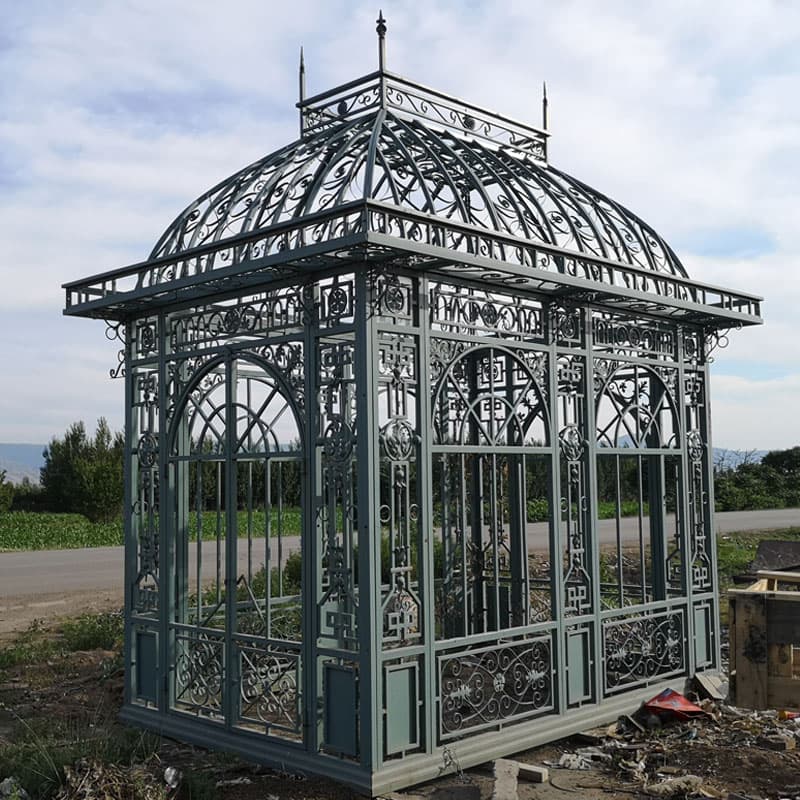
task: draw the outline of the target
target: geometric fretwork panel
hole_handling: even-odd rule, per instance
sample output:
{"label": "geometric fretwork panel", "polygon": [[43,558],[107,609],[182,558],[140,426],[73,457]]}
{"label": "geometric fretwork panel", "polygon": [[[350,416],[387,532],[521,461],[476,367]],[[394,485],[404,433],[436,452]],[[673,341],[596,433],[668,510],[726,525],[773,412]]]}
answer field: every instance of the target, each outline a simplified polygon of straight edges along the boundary
{"label": "geometric fretwork panel", "polygon": [[689,509],[688,528],[690,559],[690,576],[692,587],[695,591],[711,591],[713,584],[713,571],[707,521],[709,505],[708,474],[708,462],[709,456],[706,438],[706,388],[704,374],[698,371],[686,371],[684,387],[687,450],[688,458],[688,497]]}
{"label": "geometric fretwork panel", "polygon": [[418,358],[416,337],[382,332],[378,340],[378,395],[377,414],[380,467],[381,585],[381,608],[384,647],[403,644],[420,639],[420,617],[422,605],[419,593],[418,573],[419,557],[419,513],[417,467],[418,446],[421,439],[418,428]]}
{"label": "geometric fretwork panel", "polygon": [[131,513],[132,526],[136,534],[137,544],[137,566],[133,588],[133,610],[138,614],[144,615],[157,613],[159,605],[159,585],[160,503],[159,480],[158,377],[155,369],[139,368],[132,375],[134,403],[131,409],[137,435],[133,448],[132,471],[136,477]]}
{"label": "geometric fretwork panel", "polygon": [[583,358],[575,355],[562,355],[558,361],[558,395],[557,406],[559,431],[560,481],[560,524],[564,547],[563,559],[564,613],[568,616],[592,613],[592,589],[589,530],[589,501],[587,489],[586,404],[586,370]]}

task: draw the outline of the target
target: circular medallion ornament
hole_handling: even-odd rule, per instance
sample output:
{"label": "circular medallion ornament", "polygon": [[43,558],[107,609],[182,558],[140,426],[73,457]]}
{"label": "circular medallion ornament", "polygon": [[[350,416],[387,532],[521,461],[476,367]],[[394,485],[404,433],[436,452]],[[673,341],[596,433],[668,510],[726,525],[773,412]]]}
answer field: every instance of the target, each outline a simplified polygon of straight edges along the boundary
{"label": "circular medallion ornament", "polygon": [[695,462],[701,461],[704,453],[704,443],[701,435],[698,431],[694,430],[688,433],[687,437],[688,453],[691,460]]}
{"label": "circular medallion ornament", "polygon": [[237,331],[241,324],[241,316],[237,309],[230,309],[225,314],[223,320],[223,325],[226,332],[231,334]]}
{"label": "circular medallion ornament", "polygon": [[157,459],[158,451],[158,445],[156,437],[150,432],[144,434],[139,438],[137,446],[137,452],[140,466],[147,468],[153,467]]}
{"label": "circular medallion ornament", "polygon": [[346,291],[342,288],[337,286],[332,289],[328,295],[328,310],[331,315],[338,316],[344,314],[348,306],[348,296]]}
{"label": "circular medallion ornament", "polygon": [[410,458],[414,443],[414,431],[410,424],[407,420],[398,419],[392,421],[385,426],[381,434],[381,441],[389,459],[396,461],[404,461]]}
{"label": "circular medallion ornament", "polygon": [[394,284],[387,286],[384,296],[384,304],[388,312],[395,314],[405,311],[405,295],[402,289],[399,285]]}
{"label": "circular medallion ornament", "polygon": [[141,348],[143,352],[148,353],[155,349],[155,331],[153,327],[148,324],[141,329]]}
{"label": "circular medallion ornament", "polygon": [[572,462],[581,460],[584,450],[584,442],[576,425],[567,425],[561,432],[559,437],[562,452],[568,460]]}
{"label": "circular medallion ornament", "polygon": [[480,310],[480,316],[486,326],[493,326],[496,322],[498,318],[498,313],[496,307],[491,303],[485,303]]}
{"label": "circular medallion ornament", "polygon": [[352,454],[354,442],[352,430],[348,424],[340,420],[333,420],[327,427],[324,434],[324,452],[327,458],[335,462],[345,462],[349,460]]}

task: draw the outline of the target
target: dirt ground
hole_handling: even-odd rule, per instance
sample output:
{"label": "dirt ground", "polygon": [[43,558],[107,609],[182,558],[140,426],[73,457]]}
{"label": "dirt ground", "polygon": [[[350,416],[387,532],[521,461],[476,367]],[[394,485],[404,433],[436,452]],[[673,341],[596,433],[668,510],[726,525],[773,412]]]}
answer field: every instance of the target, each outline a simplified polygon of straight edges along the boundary
{"label": "dirt ground", "polygon": [[[775,717],[739,712],[718,713],[719,720],[671,724],[645,733],[621,734],[595,742],[596,752],[606,754],[585,771],[555,768],[563,754],[580,752],[588,743],[578,736],[515,755],[519,761],[539,765],[550,764],[550,781],[545,784],[519,783],[519,800],[564,800],[568,797],[613,800],[648,797],[645,786],[688,773],[702,778],[702,790],[690,796],[727,798],[730,791],[754,798],[800,797],[800,751],[777,752],[758,745],[759,736],[780,730],[791,735],[800,731],[792,721],[780,722]],[[122,700],[122,672],[118,652],[94,650],[55,656],[41,662],[0,670],[0,750],[32,731],[59,731],[85,738],[91,747],[91,737],[114,737],[123,729],[115,719]],[[161,740],[144,761],[155,782],[161,782],[165,767],[180,769],[186,785],[201,776],[205,793],[178,791],[177,798],[215,797],[224,800],[349,800],[360,796],[332,782],[260,768],[223,754],[216,754],[169,740]],[[492,797],[493,779],[489,768],[477,768],[406,790],[394,796],[432,800],[487,800]],[[0,757],[0,781],[4,776]]]}
{"label": "dirt ground", "polygon": [[49,594],[44,589],[40,591],[28,595],[11,597],[7,596],[0,596],[0,645],[13,639],[15,634],[25,631],[35,621],[41,621],[47,624],[53,624],[61,618],[73,616],[84,613],[97,613],[121,609],[123,602],[123,591],[87,591]]}

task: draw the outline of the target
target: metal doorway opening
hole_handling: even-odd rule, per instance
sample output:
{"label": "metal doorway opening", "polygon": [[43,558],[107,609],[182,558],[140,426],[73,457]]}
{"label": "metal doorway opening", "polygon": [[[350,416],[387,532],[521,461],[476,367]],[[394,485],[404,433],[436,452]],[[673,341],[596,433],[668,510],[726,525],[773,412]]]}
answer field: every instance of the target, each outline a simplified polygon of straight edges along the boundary
{"label": "metal doorway opening", "polygon": [[173,581],[175,592],[174,618],[169,622],[170,709],[234,727],[261,731],[271,736],[301,739],[302,655],[303,630],[302,611],[303,453],[297,410],[280,378],[258,358],[226,356],[205,366],[189,381],[172,429],[168,473],[172,496],[171,521],[175,551]]}

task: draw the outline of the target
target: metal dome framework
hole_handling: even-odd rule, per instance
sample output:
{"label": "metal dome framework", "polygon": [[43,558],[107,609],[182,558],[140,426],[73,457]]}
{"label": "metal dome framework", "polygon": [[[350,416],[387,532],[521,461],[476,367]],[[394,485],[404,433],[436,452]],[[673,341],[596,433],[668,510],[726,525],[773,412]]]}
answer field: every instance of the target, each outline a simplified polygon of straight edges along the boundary
{"label": "metal dome framework", "polygon": [[166,230],[146,262],[66,284],[66,314],[106,319],[123,344],[116,375],[124,375],[126,404],[126,720],[207,746],[227,748],[262,763],[328,775],[374,795],[539,743],[623,712],[670,680],[720,666],[709,430],[708,355],[730,328],[760,323],[760,298],[692,281],[668,245],[634,213],[547,163],[547,134],[386,72],[382,58],[376,73],[300,102],[301,138],[226,179],[189,206]]}

